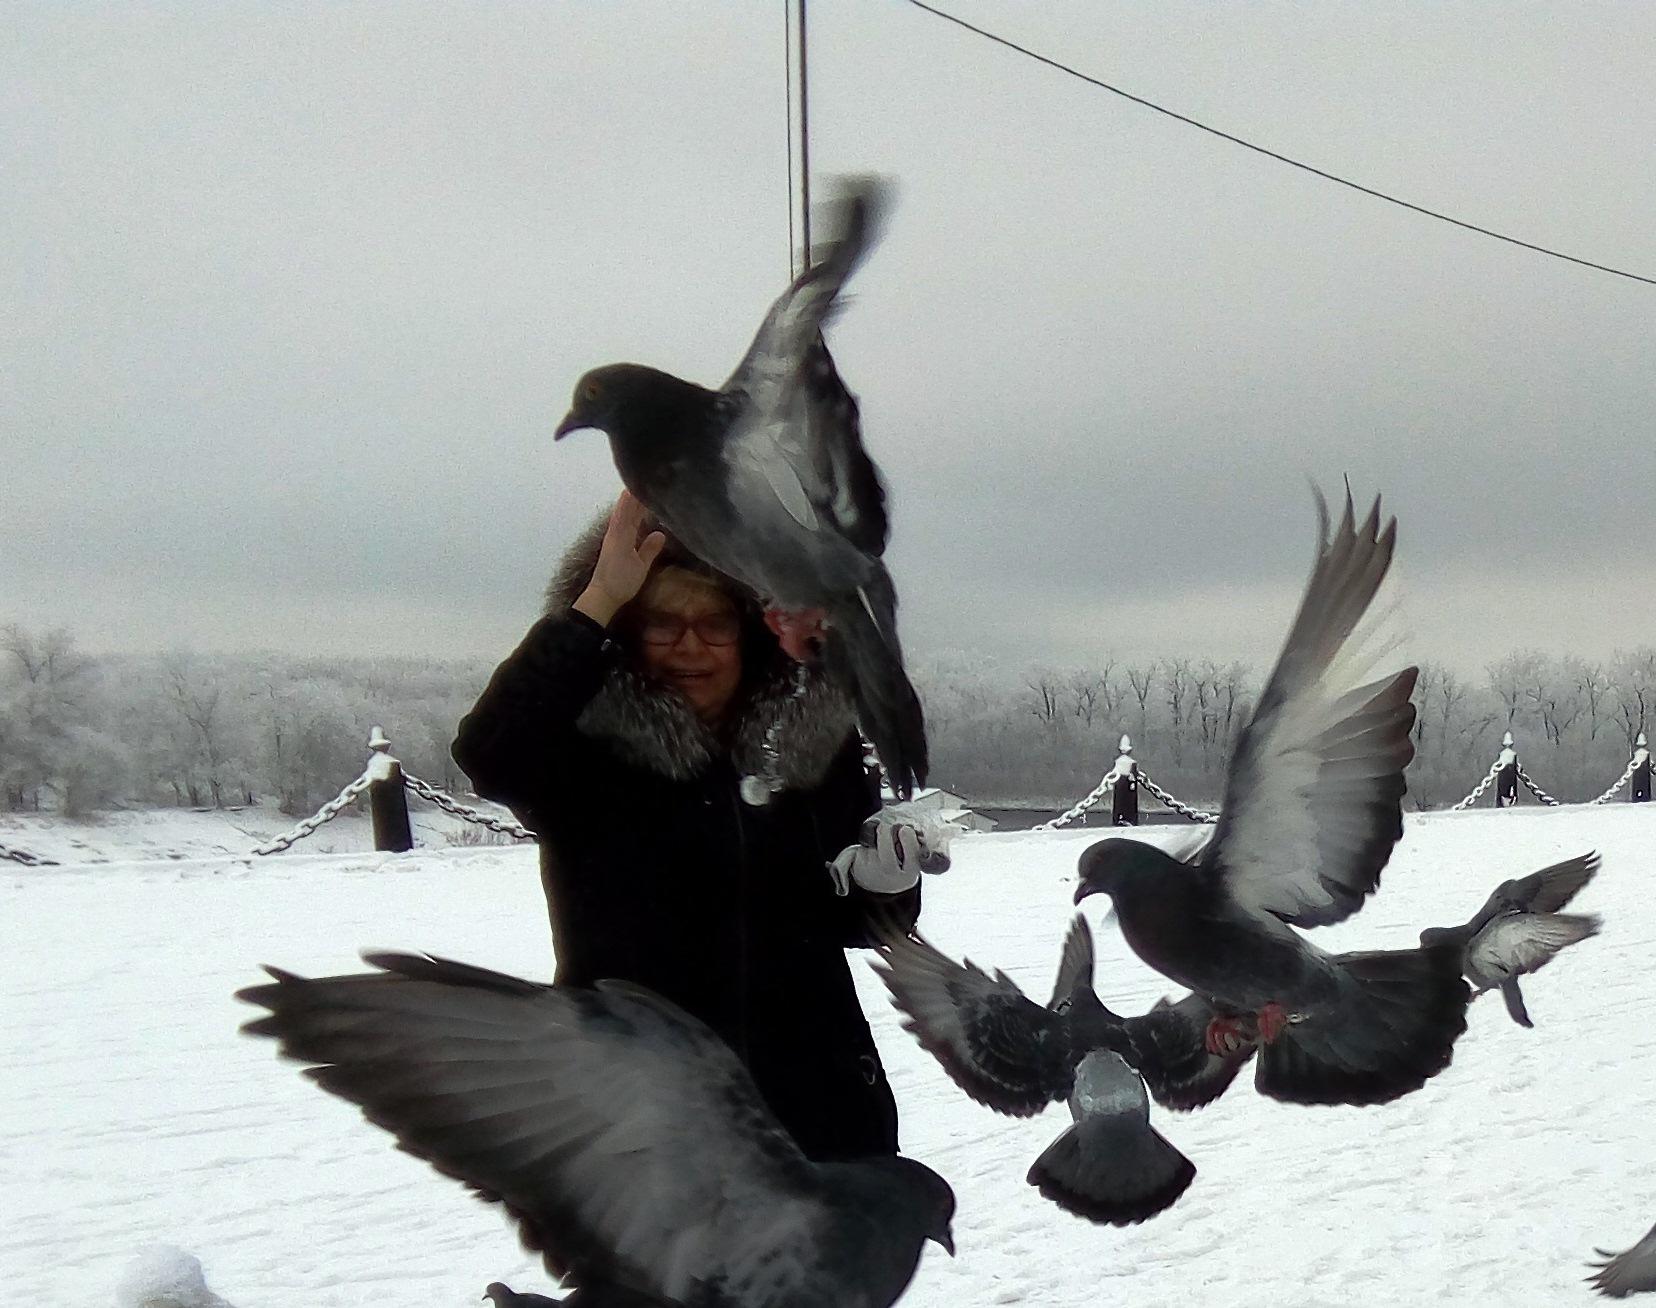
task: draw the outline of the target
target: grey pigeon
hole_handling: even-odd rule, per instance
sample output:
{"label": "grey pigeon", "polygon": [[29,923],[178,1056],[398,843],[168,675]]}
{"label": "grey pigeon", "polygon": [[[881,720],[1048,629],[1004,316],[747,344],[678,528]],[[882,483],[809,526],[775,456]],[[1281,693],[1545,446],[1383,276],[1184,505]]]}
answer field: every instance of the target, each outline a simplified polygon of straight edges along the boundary
{"label": "grey pigeon", "polygon": [[398,1146],[504,1208],[553,1276],[574,1287],[593,1287],[588,1304],[678,1302],[698,1308],[756,1308],[783,1303],[819,1308],[855,1304],[887,1308],[907,1287],[928,1237],[952,1251],[953,1192],[942,1178],[916,1161],[894,1156],[824,1164],[808,1161],[768,1108],[736,1055],[708,1027],[642,986],[603,980],[591,989],[549,986],[437,958],[377,952],[363,957],[377,972],[310,980],[268,967],[275,981],[241,991],[238,997],[271,1011],[242,1029],[278,1040],[284,1055],[312,1064],[306,1074],[397,1137]]}
{"label": "grey pigeon", "polygon": [[1589,852],[1525,876],[1502,882],[1473,917],[1459,927],[1425,929],[1419,934],[1422,945],[1446,944],[1461,951],[1463,973],[1478,995],[1498,987],[1513,1020],[1528,1029],[1533,1026],[1517,979],[1550,963],[1563,949],[1597,934],[1602,922],[1598,915],[1559,913],[1594,876],[1600,863],[1597,852]]}
{"label": "grey pigeon", "polygon": [[[1081,854],[1076,902],[1098,892],[1111,895],[1123,935],[1142,961],[1201,996],[1218,1011],[1209,1031],[1209,1047],[1220,1048],[1240,1030],[1261,1043],[1254,1082],[1261,1093],[1291,1103],[1383,1104],[1411,1091],[1448,1065],[1470,995],[1460,975],[1460,951],[1448,946],[1329,955],[1294,930],[1339,922],[1354,913],[1373,890],[1400,832],[1405,767],[1412,757],[1410,695],[1419,672],[1413,666],[1374,681],[1353,635],[1390,567],[1396,522],[1381,527],[1379,499],[1361,524],[1356,522],[1349,492],[1334,531],[1319,495],[1319,551],[1298,614],[1230,764],[1219,821],[1210,840],[1186,860],[1139,841],[1119,838],[1099,842]],[[1253,1015],[1245,1025],[1231,1014]]]}
{"label": "grey pigeon", "polygon": [[1596,1269],[1595,1274],[1586,1280],[1604,1297],[1625,1298],[1635,1293],[1656,1291],[1656,1225],[1637,1244],[1619,1254],[1612,1254],[1602,1249],[1594,1250],[1606,1261],[1588,1264]]}
{"label": "grey pigeon", "polygon": [[1147,1086],[1163,1105],[1190,1109],[1218,1097],[1252,1054],[1252,1044],[1214,1055],[1203,1044],[1210,1008],[1195,1020],[1165,1001],[1143,1017],[1123,1018],[1104,1006],[1094,991],[1091,931],[1078,915],[1066,939],[1053,999],[1044,1007],[1033,1002],[1003,973],[987,974],[968,962],[958,965],[916,934],[906,934],[887,922],[874,926],[882,954],[876,965],[909,1029],[971,1098],[1009,1116],[1032,1116],[1054,1101],[1067,1101],[1074,1121],[1034,1162],[1026,1179],[1061,1208],[1094,1221],[1125,1225],[1146,1220],[1174,1203],[1194,1179],[1195,1166],[1150,1124]]}
{"label": "grey pigeon", "polygon": [[870,178],[852,180],[834,209],[841,235],[773,304],[743,360],[718,391],[636,363],[606,365],[583,374],[556,436],[589,427],[605,432],[623,483],[691,553],[742,583],[776,609],[826,614],[824,651],[828,672],[849,694],[897,794],[905,799],[926,780],[928,755],[922,709],[904,668],[896,621],[896,592],[882,558],[889,532],[883,485],[862,444],[858,405],[836,370],[821,335],[846,281],[872,246],[886,201],[885,188]]}

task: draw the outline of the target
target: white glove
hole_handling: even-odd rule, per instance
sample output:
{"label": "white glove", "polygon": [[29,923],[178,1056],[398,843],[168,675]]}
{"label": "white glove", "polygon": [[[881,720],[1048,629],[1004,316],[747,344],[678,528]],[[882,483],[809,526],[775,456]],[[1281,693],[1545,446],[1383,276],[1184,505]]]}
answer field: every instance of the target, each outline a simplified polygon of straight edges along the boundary
{"label": "white glove", "polygon": [[879,894],[898,894],[913,888],[922,872],[937,874],[951,866],[946,844],[953,833],[946,823],[916,823],[911,816],[889,809],[870,818],[864,826],[862,842],[845,847],[828,866],[839,895],[848,895],[852,881],[863,890]]}

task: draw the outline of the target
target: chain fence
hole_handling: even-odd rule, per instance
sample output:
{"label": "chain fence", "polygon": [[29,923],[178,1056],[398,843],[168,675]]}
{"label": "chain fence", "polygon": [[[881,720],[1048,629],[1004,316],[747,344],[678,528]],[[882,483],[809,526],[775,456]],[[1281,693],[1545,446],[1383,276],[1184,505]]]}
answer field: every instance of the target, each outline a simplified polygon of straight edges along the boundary
{"label": "chain fence", "polygon": [[[1124,774],[1132,777],[1135,783],[1171,810],[1196,823],[1211,824],[1218,820],[1219,814],[1202,810],[1184,802],[1164,789],[1136,764],[1131,772],[1114,769],[1107,773],[1092,791],[1063,813],[1031,828],[1036,831],[1048,831],[1066,826],[1094,807]],[[1563,806],[1563,802],[1547,792],[1531,777],[1518,760],[1509,738],[1503,745],[1503,750],[1474,788],[1446,811],[1464,811],[1481,799],[1506,766],[1515,766],[1517,778],[1538,802],[1547,807]],[[1606,804],[1616,797],[1650,759],[1643,736],[1621,775],[1599,795],[1582,803],[1589,806]]]}
{"label": "chain fence", "polygon": [[[537,834],[515,821],[502,819],[463,804],[433,784],[406,772],[401,772],[405,789],[452,815],[514,840],[535,840]],[[265,855],[284,851],[335,817],[367,789],[374,778],[366,771],[310,817],[300,822],[290,831],[255,849],[254,854]]]}
{"label": "chain fence", "polygon": [[1196,823],[1209,824],[1217,822],[1218,814],[1204,811],[1182,801],[1159,785],[1136,765],[1130,773],[1114,769],[1106,773],[1095,788],[1070,808],[1055,817],[1030,828],[1035,831],[1046,831],[1058,829],[1069,824],[1091,809],[1126,775],[1135,785],[1146,790],[1167,808]]}
{"label": "chain fence", "polygon": [[366,771],[342,789],[336,797],[323,805],[314,815],[301,821],[290,831],[252,850],[255,855],[268,855],[286,850],[299,840],[304,838],[335,817],[368,788],[371,779]]}
{"label": "chain fence", "polygon": [[1518,765],[1516,769],[1518,778],[1540,803],[1546,806],[1560,806],[1560,801],[1543,790],[1532,779],[1522,765]]}
{"label": "chain fence", "polygon": [[[1518,779],[1539,803],[1547,807],[1561,807],[1565,803],[1543,789],[1528,773],[1512,748],[1509,735],[1502,752],[1491,765],[1487,774],[1467,796],[1451,807],[1449,811],[1461,811],[1467,809],[1481,797],[1505,767],[1512,766]],[[1580,802],[1585,806],[1598,806],[1607,804],[1616,797],[1642,767],[1649,765],[1650,755],[1641,743],[1630,758],[1621,775],[1597,796]]]}
{"label": "chain fence", "polygon": [[1468,808],[1481,798],[1500,773],[1501,765],[1498,759],[1490,768],[1485,776],[1480,781],[1462,800],[1451,806],[1449,811],[1462,811]]}
{"label": "chain fence", "polygon": [[1138,783],[1146,789],[1157,799],[1167,807],[1194,822],[1206,824],[1217,823],[1219,814],[1198,809],[1178,799],[1152,780],[1141,768],[1137,774]]}
{"label": "chain fence", "polygon": [[[1169,809],[1197,824],[1214,824],[1220,815],[1194,807],[1167,791],[1125,754],[1090,792],[1065,811],[1029,829],[1047,832],[1065,827],[1093,809],[1124,776]],[[287,832],[253,849],[255,855],[268,855],[287,850],[337,816],[364,793],[377,778],[387,775],[383,764],[390,757],[382,752],[331,800]],[[516,841],[533,841],[538,834],[514,820],[504,819],[464,804],[435,785],[398,768],[404,788],[448,814]],[[1551,808],[1563,803],[1540,787],[1518,761],[1508,738],[1500,755],[1473,789],[1446,811],[1464,811],[1480,800],[1508,764],[1515,767],[1517,777],[1540,804]],[[767,767],[756,777],[744,778],[744,797],[751,803],[764,803],[775,789],[774,771],[774,742],[768,739]],[[1651,758],[1641,742],[1619,778],[1586,805],[1604,805],[1615,797]],[[57,866],[56,861],[0,842],[0,860],[31,867]]]}
{"label": "chain fence", "polygon": [[1095,788],[1069,809],[1055,817],[1032,827],[1033,831],[1046,831],[1058,829],[1075,820],[1095,806],[1120,778],[1120,774],[1114,769],[1107,772]]}
{"label": "chain fence", "polygon": [[1598,796],[1587,802],[1591,805],[1601,805],[1607,803],[1616,796],[1623,786],[1627,785],[1643,761],[1635,754],[1630,760],[1620,777]]}
{"label": "chain fence", "polygon": [[435,786],[405,771],[402,777],[407,788],[443,811],[496,833],[518,840],[536,840],[538,834],[515,821],[498,818],[461,803]]}

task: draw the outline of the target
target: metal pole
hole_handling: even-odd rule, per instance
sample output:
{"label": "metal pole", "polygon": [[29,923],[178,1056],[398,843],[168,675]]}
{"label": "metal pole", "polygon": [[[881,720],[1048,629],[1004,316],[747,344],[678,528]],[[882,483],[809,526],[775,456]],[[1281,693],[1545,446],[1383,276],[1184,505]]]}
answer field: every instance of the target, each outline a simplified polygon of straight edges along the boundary
{"label": "metal pole", "polygon": [[795,209],[793,56],[792,47],[792,31],[793,27],[792,0],[783,0],[784,14],[784,75],[785,91],[786,193],[789,278],[791,282],[798,274],[797,261]]}
{"label": "metal pole", "polygon": [[1114,766],[1118,778],[1113,788],[1112,805],[1112,826],[1138,825],[1139,816],[1136,771],[1136,763],[1132,756],[1132,745],[1129,735],[1123,734],[1120,739],[1119,754]]}
{"label": "metal pole", "polygon": [[802,270],[811,267],[810,187],[807,58],[807,0],[797,0],[797,43],[799,103],[799,137],[801,228],[802,238]]}
{"label": "metal pole", "polygon": [[371,752],[368,772],[370,779],[368,790],[375,847],[376,851],[407,852],[414,848],[403,775],[399,762],[390,753],[390,743],[378,725],[372,728],[369,744]]}
{"label": "metal pole", "polygon": [[1495,808],[1513,807],[1517,802],[1519,758],[1515,750],[1513,734],[1509,731],[1504,734],[1502,751],[1498,757],[1499,768],[1496,781]]}

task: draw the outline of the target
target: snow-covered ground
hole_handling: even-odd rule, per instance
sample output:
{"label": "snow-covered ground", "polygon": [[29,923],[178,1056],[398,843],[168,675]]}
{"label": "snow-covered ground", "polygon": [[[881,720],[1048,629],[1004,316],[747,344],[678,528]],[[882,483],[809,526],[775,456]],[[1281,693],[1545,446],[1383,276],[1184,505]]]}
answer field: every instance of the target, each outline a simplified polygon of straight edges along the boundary
{"label": "snow-covered ground", "polygon": [[[354,971],[361,946],[421,948],[540,978],[552,968],[533,849],[486,847],[393,855],[288,853],[274,858],[111,863],[31,870],[0,863],[6,943],[0,954],[0,1300],[9,1304],[109,1304],[135,1251],[163,1242],[200,1256],[210,1285],[236,1308],[471,1305],[491,1279],[545,1291],[548,1283],[497,1213],[390,1147],[388,1138],[235,1029],[252,1012],[230,998],[267,960],[302,972]],[[1316,936],[1341,948],[1411,944],[1419,926],[1463,919],[1498,880],[1596,846],[1604,869],[1578,903],[1605,915],[1604,935],[1573,950],[1527,985],[1536,1031],[1511,1025],[1497,997],[1478,1001],[1452,1067],[1417,1094],[1379,1109],[1300,1109],[1259,1100],[1245,1080],[1208,1111],[1156,1120],[1200,1170],[1189,1193],[1161,1217],[1129,1231],[1088,1225],[1047,1204],[1022,1180],[1029,1161],[1065,1123],[1061,1107],[1025,1123],[1000,1118],[966,1100],[898,1026],[880,984],[860,960],[855,967],[902,1109],[905,1150],[946,1174],[958,1191],[957,1260],[930,1249],[905,1305],[1239,1305],[1500,1304],[1508,1308],[1594,1301],[1581,1279],[1592,1245],[1630,1245],[1656,1218],[1656,1043],[1644,1018],[1656,947],[1656,805],[1414,816],[1377,895],[1354,921]],[[1044,999],[1068,916],[1074,858],[1099,830],[972,836],[956,842],[954,870],[928,882],[924,926],[940,948],[1003,968]],[[1146,1005],[1166,988],[1107,933],[1099,939],[1101,992],[1120,1009]]]}

